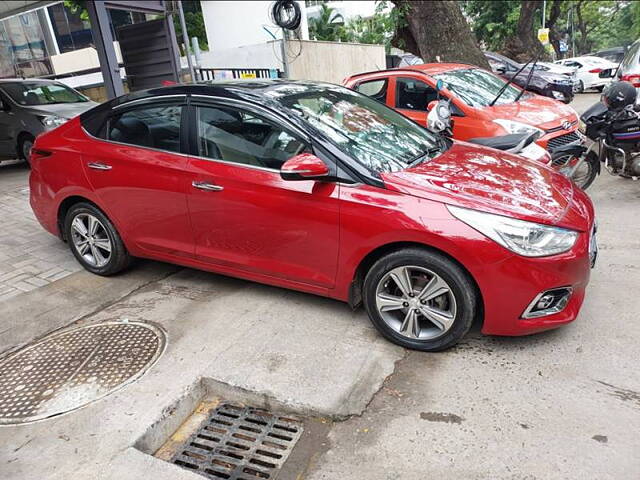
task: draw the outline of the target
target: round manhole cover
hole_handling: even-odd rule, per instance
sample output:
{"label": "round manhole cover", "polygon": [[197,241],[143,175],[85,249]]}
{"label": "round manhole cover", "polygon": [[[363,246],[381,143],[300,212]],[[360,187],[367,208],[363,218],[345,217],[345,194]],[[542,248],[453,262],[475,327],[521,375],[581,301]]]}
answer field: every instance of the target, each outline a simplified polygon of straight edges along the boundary
{"label": "round manhole cover", "polygon": [[166,337],[162,330],[152,325],[133,322],[123,323],[109,322],[79,328],[52,335],[9,356],[0,362],[0,424],[17,424],[31,422],[62,414],[86,405],[111,393],[139,377],[155,363],[165,349]]}

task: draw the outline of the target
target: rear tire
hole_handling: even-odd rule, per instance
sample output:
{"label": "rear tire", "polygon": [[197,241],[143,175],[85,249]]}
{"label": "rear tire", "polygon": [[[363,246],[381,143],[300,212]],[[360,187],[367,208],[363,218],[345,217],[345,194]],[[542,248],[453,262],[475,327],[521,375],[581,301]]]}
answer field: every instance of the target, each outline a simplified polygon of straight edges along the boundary
{"label": "rear tire", "polygon": [[106,215],[93,205],[88,203],[79,203],[72,206],[67,213],[64,224],[65,236],[72,252],[80,264],[87,270],[97,275],[106,276],[113,275],[125,269],[129,266],[131,259],[118,232]]}
{"label": "rear tire", "polygon": [[584,83],[581,79],[580,81],[579,79],[578,86],[576,93],[584,93],[585,89]]}
{"label": "rear tire", "polygon": [[469,330],[473,323],[478,296],[474,284],[465,271],[457,264],[442,254],[421,248],[406,248],[386,255],[375,262],[366,275],[363,288],[363,303],[371,321],[382,335],[394,343],[406,348],[424,351],[439,351],[449,348],[458,342]]}

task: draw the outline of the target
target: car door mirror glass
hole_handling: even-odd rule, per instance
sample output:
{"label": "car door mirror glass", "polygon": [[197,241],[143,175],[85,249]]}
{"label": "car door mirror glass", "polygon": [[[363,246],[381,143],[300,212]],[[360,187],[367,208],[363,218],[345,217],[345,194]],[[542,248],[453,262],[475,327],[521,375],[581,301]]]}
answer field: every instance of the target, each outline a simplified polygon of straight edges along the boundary
{"label": "car door mirror glass", "polygon": [[329,170],[326,164],[321,159],[314,155],[309,153],[301,153],[291,158],[284,163],[280,170],[281,177],[285,180],[310,180],[325,177],[329,174]]}

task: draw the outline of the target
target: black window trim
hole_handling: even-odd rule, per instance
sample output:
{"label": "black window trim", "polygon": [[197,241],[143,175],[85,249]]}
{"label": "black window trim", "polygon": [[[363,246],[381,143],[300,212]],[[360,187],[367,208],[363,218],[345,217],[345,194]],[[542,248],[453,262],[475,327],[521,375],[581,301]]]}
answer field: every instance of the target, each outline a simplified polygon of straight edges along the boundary
{"label": "black window trim", "polygon": [[198,134],[198,118],[196,110],[199,107],[222,108],[226,107],[237,108],[266,118],[270,121],[279,124],[285,123],[284,128],[297,137],[300,137],[316,153],[316,149],[313,143],[306,134],[302,133],[300,129],[276,115],[270,110],[258,106],[250,102],[246,102],[239,100],[234,100],[223,97],[216,97],[208,95],[193,95],[189,110],[189,125],[193,128],[190,128],[189,143],[189,149],[192,157],[200,160],[204,160],[247,168],[280,174],[280,168],[261,167],[257,165],[249,165],[245,163],[235,162],[218,158],[202,157],[200,154]]}
{"label": "black window trim", "polygon": [[215,96],[194,94],[189,105],[189,146],[190,156],[197,159],[245,168],[269,172],[280,175],[280,169],[276,169],[245,164],[199,156],[199,145],[196,108],[200,106],[237,108],[264,117],[290,131],[290,133],[301,138],[311,148],[312,152],[324,161],[329,168],[329,174],[325,180],[337,183],[352,186],[364,183],[357,174],[351,171],[350,165],[343,165],[344,161],[340,159],[321,143],[312,139],[310,135],[281,115],[268,108],[246,101]]}
{"label": "black window trim", "polygon": [[[88,131],[83,124],[81,126],[82,130],[91,138],[99,141],[118,145],[122,145],[136,148],[188,157],[187,141],[190,129],[187,116],[189,101],[188,95],[169,95],[135,100],[125,103],[113,108],[101,116],[99,128],[95,131],[100,132],[107,125],[110,119],[117,115],[123,114],[130,110],[134,110],[144,99],[145,103],[141,106],[155,106],[155,104],[175,104],[182,107],[180,127],[180,152],[115,141],[95,135]],[[120,107],[131,106],[129,109],[121,110]]]}

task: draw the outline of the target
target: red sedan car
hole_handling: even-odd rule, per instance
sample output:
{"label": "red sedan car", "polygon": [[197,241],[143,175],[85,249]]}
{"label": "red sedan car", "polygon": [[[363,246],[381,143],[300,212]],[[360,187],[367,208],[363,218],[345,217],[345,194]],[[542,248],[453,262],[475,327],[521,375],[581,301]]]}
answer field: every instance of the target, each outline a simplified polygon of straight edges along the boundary
{"label": "red sedan car", "polygon": [[256,81],[205,85],[175,86],[127,95],[98,106],[37,139],[32,152],[31,206],[44,228],[68,242],[75,257],[88,271],[107,276],[125,269],[133,256],[151,258],[339,299],[356,306],[363,303],[372,322],[386,338],[406,347],[423,350],[443,350],[460,340],[478,317],[486,334],[521,335],[556,327],[575,319],[582,303],[595,251],[593,206],[585,194],[551,169],[510,154],[435,136],[395,111],[366,96],[336,85],[296,82]]}

